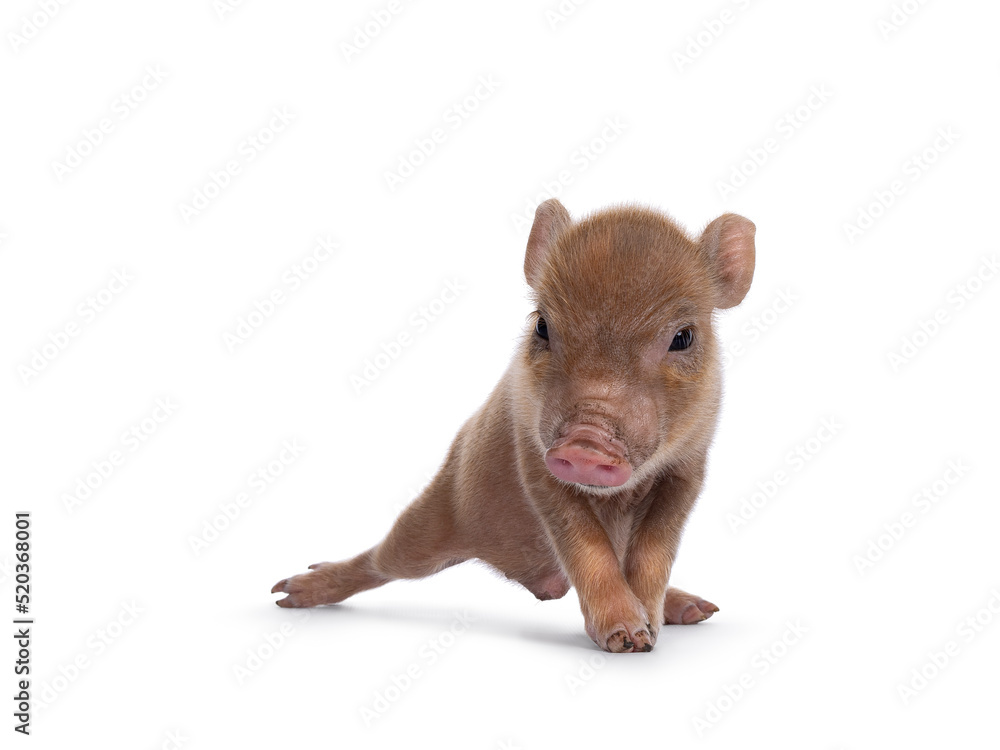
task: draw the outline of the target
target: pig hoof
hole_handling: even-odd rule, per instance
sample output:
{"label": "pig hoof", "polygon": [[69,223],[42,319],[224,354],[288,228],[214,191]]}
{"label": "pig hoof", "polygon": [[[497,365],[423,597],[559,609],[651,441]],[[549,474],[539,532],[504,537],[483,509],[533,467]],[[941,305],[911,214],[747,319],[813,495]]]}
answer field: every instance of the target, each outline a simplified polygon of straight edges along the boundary
{"label": "pig hoof", "polygon": [[605,642],[604,647],[608,652],[617,653],[630,652],[634,646],[633,642],[629,640],[626,630],[616,630]]}
{"label": "pig hoof", "polygon": [[664,624],[692,624],[706,620],[719,610],[716,605],[699,597],[671,587],[667,592],[664,607]]}
{"label": "pig hoof", "polygon": [[292,579],[283,579],[274,585],[271,590],[271,593],[284,593],[289,595],[275,602],[279,607],[288,608],[295,608],[313,606],[305,603],[307,598],[297,587],[293,588],[291,584]]}
{"label": "pig hoof", "polygon": [[631,606],[621,604],[621,609],[613,608],[602,611],[584,606],[585,627],[588,634],[598,647],[611,653],[642,652],[651,651],[656,641],[656,630],[650,626],[651,619],[643,605],[637,601]]}
{"label": "pig hoof", "polygon": [[655,640],[655,636],[647,629],[639,631],[633,635],[633,643],[632,652],[647,652],[652,651]]}
{"label": "pig hoof", "polygon": [[[271,593],[285,593],[286,597],[275,602],[279,607],[288,608],[304,608],[335,603],[343,599],[331,585],[329,577],[316,572],[311,572],[297,575],[280,581],[272,587]],[[324,564],[318,564],[309,567],[314,571]]]}
{"label": "pig hoof", "polygon": [[[283,579],[274,585],[271,590],[271,593],[288,593],[285,587],[289,584],[289,579]],[[292,597],[288,596],[275,602],[279,607],[295,607]]]}
{"label": "pig hoof", "polygon": [[608,637],[603,645],[604,650],[614,653],[647,652],[652,650],[655,638],[648,629],[640,629],[631,633],[623,627],[616,630]]}

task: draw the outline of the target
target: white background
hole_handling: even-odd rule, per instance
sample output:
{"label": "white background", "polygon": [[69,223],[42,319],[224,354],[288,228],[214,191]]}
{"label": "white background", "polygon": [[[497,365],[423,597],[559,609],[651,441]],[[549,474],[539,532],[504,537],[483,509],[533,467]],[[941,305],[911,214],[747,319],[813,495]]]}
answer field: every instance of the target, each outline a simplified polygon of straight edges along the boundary
{"label": "white background", "polygon": [[[365,3],[244,3],[224,14],[211,2],[15,2],[2,8],[0,183],[0,328],[3,492],[1,609],[13,619],[14,510],[32,511],[32,736],[24,746],[154,748],[185,747],[549,748],[554,747],[932,747],[995,744],[1000,618],[996,330],[1000,300],[996,272],[998,7],[988,2],[701,3],[599,2],[552,4],[435,2]],[[419,582],[398,582],[304,617],[274,606],[270,585],[316,561],[346,558],[376,543],[441,461],[455,431],[483,400],[507,364],[530,309],[520,268],[533,205],[555,193],[576,217],[623,200],[661,207],[695,233],[719,213],[735,210],[756,222],[758,264],[746,302],[719,318],[728,358],[726,398],[705,490],[688,527],[672,580],[722,607],[707,624],[665,628],[653,653],[602,657],[584,633],[575,593],[545,604],[473,562]],[[275,288],[287,297],[244,343],[229,347],[225,338]],[[339,245],[295,291],[283,280],[323,236]],[[413,339],[360,393],[351,381],[402,332]],[[249,477],[280,456],[284,440],[305,448],[260,494]],[[399,185],[386,180],[437,127],[441,141]],[[84,501],[66,500],[116,450],[122,461]],[[132,280],[98,313],[77,313],[123,269]],[[465,289],[425,327],[411,321],[451,283]],[[157,398],[177,405],[140,443],[122,436],[157,415]],[[228,505],[234,520],[203,549],[193,545]],[[13,647],[6,637],[3,694],[14,694]],[[740,526],[730,522],[753,493],[769,491]],[[194,218],[181,212],[200,189],[214,196]],[[240,172],[217,192],[210,181],[232,159]],[[106,117],[111,126],[93,149],[87,139]],[[292,120],[270,138],[275,108]],[[908,697],[914,668],[932,676]],[[929,654],[953,652],[937,675]]]}

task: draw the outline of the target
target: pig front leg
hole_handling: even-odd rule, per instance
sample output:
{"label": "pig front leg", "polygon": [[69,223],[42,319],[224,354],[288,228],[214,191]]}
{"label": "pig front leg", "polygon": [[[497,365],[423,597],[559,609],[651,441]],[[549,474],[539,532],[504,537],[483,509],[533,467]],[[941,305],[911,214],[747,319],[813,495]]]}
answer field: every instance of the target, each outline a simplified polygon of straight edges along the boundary
{"label": "pig front leg", "polygon": [[653,624],[651,635],[655,643],[660,624],[691,624],[706,619],[719,609],[714,604],[676,588],[667,588],[670,572],[679,546],[682,530],[688,515],[701,489],[701,479],[670,476],[660,481],[646,498],[645,511],[632,535],[624,560],[623,569],[629,586],[648,612],[661,612],[660,620]]}
{"label": "pig front leg", "polygon": [[601,649],[611,652],[651,651],[654,640],[653,629],[659,625],[659,610],[651,619],[650,612],[633,592],[624,578],[618,558],[607,533],[586,501],[559,488],[548,500],[534,502],[536,509],[572,584],[578,593],[587,633]]}

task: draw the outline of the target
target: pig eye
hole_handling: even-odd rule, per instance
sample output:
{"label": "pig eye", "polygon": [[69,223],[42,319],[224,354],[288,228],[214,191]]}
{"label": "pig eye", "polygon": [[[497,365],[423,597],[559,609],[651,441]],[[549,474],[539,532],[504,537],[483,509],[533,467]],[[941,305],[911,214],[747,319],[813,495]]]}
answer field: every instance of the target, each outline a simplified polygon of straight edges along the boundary
{"label": "pig eye", "polygon": [[677,351],[689,349],[693,341],[693,330],[690,328],[685,328],[676,333],[669,347],[669,351]]}
{"label": "pig eye", "polygon": [[543,317],[538,317],[535,328],[535,333],[541,338],[547,341],[549,337],[548,335],[547,324]]}

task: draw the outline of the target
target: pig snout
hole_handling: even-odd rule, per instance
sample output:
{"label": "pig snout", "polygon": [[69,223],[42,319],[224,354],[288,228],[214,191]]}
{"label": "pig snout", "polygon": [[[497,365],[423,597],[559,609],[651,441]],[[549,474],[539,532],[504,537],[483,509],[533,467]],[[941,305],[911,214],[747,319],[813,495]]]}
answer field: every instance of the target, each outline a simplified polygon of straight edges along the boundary
{"label": "pig snout", "polygon": [[625,484],[632,475],[632,467],[626,456],[623,444],[601,428],[587,424],[575,424],[564,429],[561,436],[555,440],[545,454],[545,462],[550,472],[559,479],[577,484],[608,487],[617,487]]}

